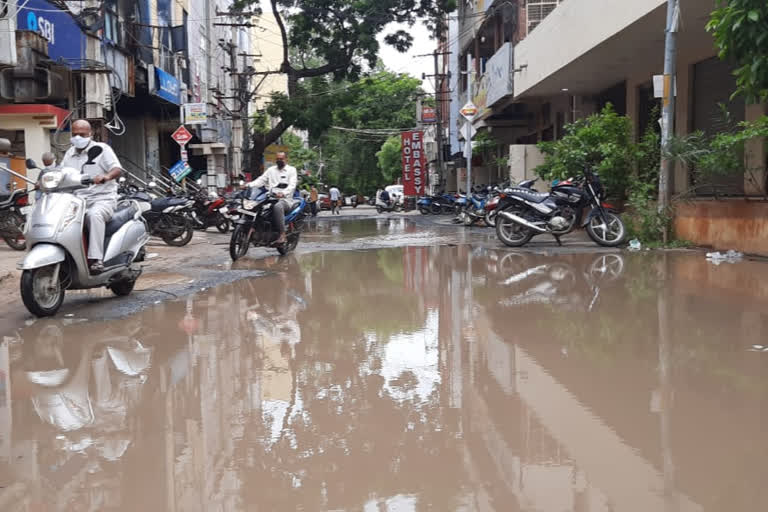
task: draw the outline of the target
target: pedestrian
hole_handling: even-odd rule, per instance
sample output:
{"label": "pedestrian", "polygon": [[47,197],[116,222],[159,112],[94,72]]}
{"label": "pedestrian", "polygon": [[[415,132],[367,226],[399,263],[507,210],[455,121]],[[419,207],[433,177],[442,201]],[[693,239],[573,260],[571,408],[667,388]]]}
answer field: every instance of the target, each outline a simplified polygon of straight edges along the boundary
{"label": "pedestrian", "polygon": [[332,210],[332,214],[340,215],[341,203],[341,193],[339,189],[334,185],[329,191],[330,199]]}
{"label": "pedestrian", "polygon": [[[88,260],[90,272],[97,275],[105,270],[103,261],[106,223],[112,218],[118,198],[117,181],[123,169],[113,150],[106,144],[92,141],[92,125],[86,120],[81,119],[72,123],[71,148],[65,153],[60,167],[69,167],[92,177],[93,184],[86,189],[77,190],[75,194],[86,200],[86,217],[89,229]],[[101,148],[101,153],[91,161],[87,151],[96,147]]]}
{"label": "pedestrian", "polygon": [[293,166],[287,165],[287,156],[285,152],[279,152],[276,156],[276,165],[271,167],[259,177],[247,185],[252,188],[258,188],[265,187],[279,199],[273,206],[273,220],[280,235],[273,245],[278,246],[285,245],[287,241],[286,233],[285,218],[286,214],[290,212],[292,204],[289,202],[293,196],[296,189],[298,180],[297,171]]}
{"label": "pedestrian", "polygon": [[43,168],[39,172],[36,182],[35,188],[37,189],[35,195],[35,200],[39,200],[42,194],[40,187],[42,177],[45,173],[50,171],[55,168],[55,156],[50,152],[45,152],[42,156],[42,160]]}
{"label": "pedestrian", "polygon": [[310,199],[311,213],[313,217],[317,216],[318,210],[318,206],[317,201],[318,203],[319,194],[316,186],[312,185],[310,191]]}

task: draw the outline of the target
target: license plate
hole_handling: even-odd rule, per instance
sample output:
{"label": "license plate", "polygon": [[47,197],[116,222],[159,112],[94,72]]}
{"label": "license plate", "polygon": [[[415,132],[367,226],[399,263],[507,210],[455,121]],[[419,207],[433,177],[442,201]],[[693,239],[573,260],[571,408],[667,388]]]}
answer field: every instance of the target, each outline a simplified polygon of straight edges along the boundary
{"label": "license plate", "polygon": [[25,206],[20,208],[20,212],[24,215],[27,215],[32,211],[33,207],[33,206],[29,205],[31,206]]}

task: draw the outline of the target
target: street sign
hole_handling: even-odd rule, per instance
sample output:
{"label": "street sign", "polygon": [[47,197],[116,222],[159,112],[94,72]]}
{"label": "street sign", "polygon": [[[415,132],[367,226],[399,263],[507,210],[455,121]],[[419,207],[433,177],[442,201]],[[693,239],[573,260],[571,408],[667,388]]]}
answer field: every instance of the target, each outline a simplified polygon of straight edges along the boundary
{"label": "street sign", "polygon": [[436,116],[436,112],[434,108],[426,106],[422,108],[422,123],[435,123],[437,120]]}
{"label": "street sign", "polygon": [[181,161],[186,162],[188,162],[188,151],[186,150],[181,150]]}
{"label": "street sign", "polygon": [[466,122],[463,127],[462,134],[465,140],[471,140],[477,134],[477,130],[471,122]]}
{"label": "street sign", "polygon": [[478,113],[478,109],[470,100],[460,111],[461,114],[467,121],[472,122],[475,117],[476,117]]}
{"label": "street sign", "polygon": [[208,116],[207,113],[207,103],[187,103],[183,105],[184,111],[184,120],[185,124],[206,124]]}
{"label": "street sign", "polygon": [[181,146],[185,146],[193,137],[191,133],[184,125],[181,125],[172,135],[173,140],[177,142]]}
{"label": "street sign", "polygon": [[169,174],[177,183],[182,181],[193,169],[184,161],[180,160],[173,166],[168,170]]}

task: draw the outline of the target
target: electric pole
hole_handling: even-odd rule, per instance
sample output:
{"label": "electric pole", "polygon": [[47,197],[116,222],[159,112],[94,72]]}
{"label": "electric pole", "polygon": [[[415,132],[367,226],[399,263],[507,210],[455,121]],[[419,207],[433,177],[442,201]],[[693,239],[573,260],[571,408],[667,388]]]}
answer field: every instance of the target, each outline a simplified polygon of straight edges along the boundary
{"label": "electric pole", "polygon": [[[674,132],[674,127],[676,100],[675,94],[676,84],[677,36],[680,14],[679,0],[667,0],[667,16],[665,50],[663,83],[662,124],[661,144],[662,155],[659,179],[659,185],[658,208],[660,213],[665,212],[669,205],[670,193],[669,188],[670,178],[674,162],[665,156],[666,149]],[[668,234],[666,229],[663,234],[665,243],[667,242]]]}
{"label": "electric pole", "polygon": [[[442,97],[443,91],[443,80],[450,76],[446,74],[440,73],[439,60],[440,56],[446,56],[451,54],[451,52],[437,50],[431,54],[419,55],[416,57],[427,57],[432,56],[434,60],[434,75],[423,74],[422,79],[435,78],[435,89],[434,94],[435,98],[436,122],[436,144],[438,148],[437,155],[437,164],[438,174],[440,177],[441,187],[444,173],[443,135],[443,116],[442,105],[445,101],[450,102],[450,98],[446,99]],[[421,118],[421,109],[419,106],[419,118]]]}

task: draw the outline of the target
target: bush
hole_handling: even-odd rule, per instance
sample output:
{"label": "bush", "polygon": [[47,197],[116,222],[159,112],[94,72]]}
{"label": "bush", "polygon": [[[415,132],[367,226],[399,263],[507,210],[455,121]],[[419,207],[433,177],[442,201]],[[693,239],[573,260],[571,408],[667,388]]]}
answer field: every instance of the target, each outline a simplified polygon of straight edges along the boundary
{"label": "bush", "polygon": [[626,117],[618,115],[609,103],[599,114],[595,114],[583,120],[579,120],[565,127],[565,136],[558,141],[538,143],[538,146],[545,157],[545,163],[535,169],[536,173],[545,180],[563,179],[580,176],[584,168],[590,168],[599,173],[609,195],[614,198],[623,199],[627,196],[627,189],[630,174],[636,160],[637,149],[632,140],[632,129],[630,120]]}

